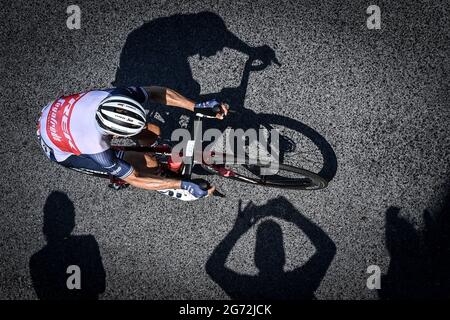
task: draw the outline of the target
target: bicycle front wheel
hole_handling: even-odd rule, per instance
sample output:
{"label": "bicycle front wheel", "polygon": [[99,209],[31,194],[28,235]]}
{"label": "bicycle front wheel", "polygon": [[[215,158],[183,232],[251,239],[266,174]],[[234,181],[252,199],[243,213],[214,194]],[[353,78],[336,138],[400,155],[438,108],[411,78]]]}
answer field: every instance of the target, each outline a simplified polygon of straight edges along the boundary
{"label": "bicycle front wheel", "polygon": [[263,163],[260,161],[246,158],[243,162],[235,157],[233,163],[221,164],[202,164],[203,169],[210,173],[231,179],[243,182],[257,185],[287,189],[304,190],[316,190],[325,188],[328,183],[324,178],[310,171],[289,165],[276,163],[272,162],[268,163]]}

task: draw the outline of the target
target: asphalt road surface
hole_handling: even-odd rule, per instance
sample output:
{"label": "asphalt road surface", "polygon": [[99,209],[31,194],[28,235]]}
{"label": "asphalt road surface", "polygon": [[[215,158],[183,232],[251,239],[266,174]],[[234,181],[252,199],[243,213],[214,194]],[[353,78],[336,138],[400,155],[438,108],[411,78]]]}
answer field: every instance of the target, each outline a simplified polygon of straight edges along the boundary
{"label": "asphalt road surface", "polygon": [[[449,53],[449,1],[167,1],[154,1],[76,1],[81,10],[81,30],[70,30],[66,25],[68,1],[12,1],[0,11],[1,164],[0,251],[0,299],[34,299],[54,295],[63,274],[56,280],[51,277],[64,263],[80,265],[83,294],[102,299],[220,299],[267,296],[275,298],[362,299],[449,296],[450,287],[445,271],[449,269],[448,206],[445,202],[450,168]],[[148,84],[169,86],[196,100],[201,95],[222,95],[231,99],[240,95],[246,98],[234,108],[277,116],[310,129],[326,150],[322,160],[330,185],[324,190],[309,192],[267,189],[218,178],[209,179],[227,196],[186,203],[149,191],[130,188],[116,192],[108,188],[105,181],[67,170],[46,160],[35,138],[35,122],[43,106],[57,96],[95,88]],[[281,65],[273,64],[261,71],[250,72],[246,88],[239,87],[249,52],[262,45],[272,48]],[[368,30],[366,7],[376,3],[381,9],[381,30]],[[370,290],[366,285],[370,265],[377,265],[382,275],[381,290]],[[177,122],[165,113],[162,118],[171,126]],[[250,226],[245,217],[262,218]]]}

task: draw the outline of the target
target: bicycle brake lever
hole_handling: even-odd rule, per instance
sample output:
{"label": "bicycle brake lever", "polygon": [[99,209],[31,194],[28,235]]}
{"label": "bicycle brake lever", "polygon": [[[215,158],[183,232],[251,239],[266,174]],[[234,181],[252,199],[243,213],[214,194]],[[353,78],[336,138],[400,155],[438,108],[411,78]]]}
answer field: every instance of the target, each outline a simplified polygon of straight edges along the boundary
{"label": "bicycle brake lever", "polygon": [[213,119],[217,117],[214,115],[215,116],[211,116],[199,113],[194,114],[198,117],[203,118],[208,118]]}
{"label": "bicycle brake lever", "polygon": [[[220,106],[216,106],[211,109],[209,109],[211,113],[212,114],[199,113],[198,111],[196,114],[197,117],[207,118],[214,119],[216,118],[217,114],[224,114],[221,112],[222,110]],[[230,110],[227,111],[233,113],[235,112],[231,110]]]}

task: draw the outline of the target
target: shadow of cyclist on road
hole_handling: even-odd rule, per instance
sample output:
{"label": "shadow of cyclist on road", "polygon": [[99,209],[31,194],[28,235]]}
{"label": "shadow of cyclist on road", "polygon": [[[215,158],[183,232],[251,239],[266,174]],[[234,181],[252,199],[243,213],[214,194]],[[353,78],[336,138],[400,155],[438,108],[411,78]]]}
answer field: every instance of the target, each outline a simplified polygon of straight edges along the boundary
{"label": "shadow of cyclist on road", "polygon": [[[210,277],[233,299],[315,299],[314,295],[335,255],[336,248],[333,242],[323,230],[299,213],[284,196],[270,201],[265,206],[257,207],[250,203],[244,210],[239,212],[234,227],[216,248],[207,261],[206,270]],[[280,226],[274,220],[265,220],[258,225],[255,252],[255,264],[260,272],[255,276],[240,274],[230,269],[225,266],[226,260],[239,238],[263,217],[271,216],[282,219],[294,224],[308,236],[316,250],[314,254],[304,265],[286,273],[283,269],[285,262],[285,254],[283,246],[283,234]]]}
{"label": "shadow of cyclist on road", "polygon": [[[137,86],[155,85],[169,87],[196,101],[202,101],[215,98],[220,101],[229,103],[233,110],[238,111],[239,116],[233,117],[227,117],[225,121],[204,120],[204,128],[213,126],[222,131],[227,127],[247,129],[255,127],[260,123],[270,130],[270,120],[274,120],[279,124],[287,126],[296,131],[301,133],[309,139],[319,148],[324,160],[324,165],[318,174],[330,181],[335,175],[337,168],[337,161],[333,150],[326,140],[315,131],[297,120],[281,116],[268,114],[260,116],[251,110],[244,107],[248,84],[251,72],[262,72],[271,65],[281,65],[278,61],[274,50],[266,45],[255,47],[251,47],[228,30],[222,18],[213,12],[201,12],[193,14],[178,14],[166,17],[158,18],[144,24],[130,33],[127,38],[121,53],[119,65],[113,86]],[[189,61],[190,57],[198,55],[199,59],[212,56],[225,48],[230,48],[248,56],[248,60],[245,66],[240,85],[232,88],[224,88],[219,92],[200,95],[201,90],[200,85],[193,77]],[[152,107],[149,115],[150,121],[160,126],[164,139],[170,139],[170,134],[192,115],[187,111],[177,108],[168,109],[161,106]],[[280,142],[280,154],[292,147],[292,142],[281,137]],[[211,77],[220,77],[220,75],[211,73]]]}
{"label": "shadow of cyclist on road", "polygon": [[[267,46],[253,47],[248,45],[228,30],[222,18],[211,12],[201,12],[194,14],[179,14],[156,19],[146,23],[129,34],[121,53],[119,67],[116,72],[114,86],[143,85],[157,85],[171,88],[194,100],[199,101],[201,89],[199,83],[194,80],[188,58],[197,54],[200,60],[204,57],[210,57],[225,48],[234,49],[251,57],[262,60],[268,65],[275,57],[274,51]],[[184,110],[170,110],[172,118],[176,118],[183,114]],[[158,113],[163,116],[168,111],[158,109]],[[174,120],[164,123],[168,126]]]}
{"label": "shadow of cyclist on road", "polygon": [[[73,236],[71,233],[75,226],[75,210],[72,202],[65,193],[54,191],[48,196],[44,208],[44,223],[43,230],[47,243],[44,247],[30,258],[29,266],[33,285],[38,298],[44,300],[98,299],[98,295],[105,291],[105,273],[97,242],[92,235]],[[73,271],[66,272],[70,265],[75,265],[79,267],[81,284],[81,289],[68,289],[67,280],[73,273]]]}
{"label": "shadow of cyclist on road", "polygon": [[450,299],[450,278],[448,274],[450,267],[450,194],[448,194],[442,209],[435,212],[425,210],[423,214],[425,225],[423,229],[416,229],[413,225],[400,215],[400,209],[396,207],[390,207],[386,213],[386,243],[391,259],[387,274],[382,277],[381,288],[378,292],[380,299],[386,300],[399,299]]}

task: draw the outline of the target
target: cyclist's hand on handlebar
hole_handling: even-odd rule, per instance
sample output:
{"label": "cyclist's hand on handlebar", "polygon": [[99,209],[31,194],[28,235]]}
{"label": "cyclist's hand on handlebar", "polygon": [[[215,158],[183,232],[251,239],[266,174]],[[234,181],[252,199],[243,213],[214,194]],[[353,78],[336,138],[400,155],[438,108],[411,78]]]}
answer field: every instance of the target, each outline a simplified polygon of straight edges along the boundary
{"label": "cyclist's hand on handlebar", "polygon": [[196,178],[198,179],[193,179],[190,181],[198,185],[199,185],[202,190],[206,190],[208,191],[208,195],[210,195],[215,191],[215,187],[211,186],[208,181],[205,180],[200,178]]}
{"label": "cyclist's hand on handlebar", "polygon": [[216,118],[222,120],[228,113],[229,107],[227,104],[218,102],[218,101],[214,99],[205,102],[197,103],[194,107],[194,112],[195,112],[197,116],[211,118]]}
{"label": "cyclist's hand on handlebar", "polygon": [[215,189],[215,188],[216,187],[212,186],[210,188],[209,186],[208,192],[208,196],[212,195],[214,193]]}
{"label": "cyclist's hand on handlebar", "polygon": [[221,103],[220,106],[220,110],[217,114],[216,112],[216,118],[220,120],[222,120],[227,116],[229,109],[229,105],[225,103]]}
{"label": "cyclist's hand on handlebar", "polygon": [[181,188],[188,191],[190,193],[196,198],[202,198],[213,193],[215,189],[215,187],[204,185],[200,183],[198,184],[192,181],[182,181],[181,184]]}

